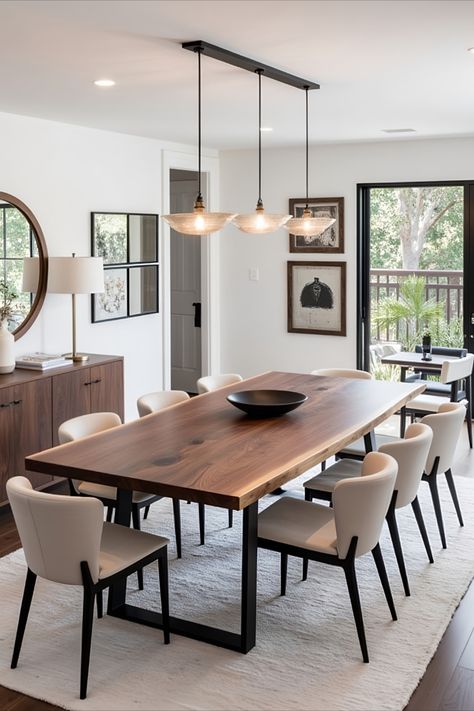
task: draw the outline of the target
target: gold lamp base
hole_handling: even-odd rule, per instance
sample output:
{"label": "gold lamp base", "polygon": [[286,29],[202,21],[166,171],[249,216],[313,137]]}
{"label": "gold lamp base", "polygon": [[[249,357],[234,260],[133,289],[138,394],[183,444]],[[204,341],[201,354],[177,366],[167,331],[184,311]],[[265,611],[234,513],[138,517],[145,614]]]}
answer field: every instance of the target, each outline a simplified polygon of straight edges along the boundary
{"label": "gold lamp base", "polygon": [[69,359],[70,359],[74,362],[84,362],[88,360],[89,359],[89,355],[88,354],[76,353],[77,354],[67,353],[69,354],[64,354],[64,358]]}

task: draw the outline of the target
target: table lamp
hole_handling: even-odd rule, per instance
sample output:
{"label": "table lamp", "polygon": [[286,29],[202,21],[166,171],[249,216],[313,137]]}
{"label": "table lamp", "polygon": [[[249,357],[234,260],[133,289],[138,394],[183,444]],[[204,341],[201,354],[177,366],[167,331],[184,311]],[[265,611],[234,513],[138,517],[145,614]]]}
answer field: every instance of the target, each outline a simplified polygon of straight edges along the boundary
{"label": "table lamp", "polygon": [[[88,354],[77,353],[76,346],[76,294],[88,294],[104,292],[104,282],[103,261],[102,257],[76,257],[74,253],[71,257],[49,257],[49,268],[47,292],[71,294],[72,298],[72,353],[64,355],[74,362],[82,362],[88,360]],[[24,258],[23,291],[36,292],[38,281],[38,258]]]}

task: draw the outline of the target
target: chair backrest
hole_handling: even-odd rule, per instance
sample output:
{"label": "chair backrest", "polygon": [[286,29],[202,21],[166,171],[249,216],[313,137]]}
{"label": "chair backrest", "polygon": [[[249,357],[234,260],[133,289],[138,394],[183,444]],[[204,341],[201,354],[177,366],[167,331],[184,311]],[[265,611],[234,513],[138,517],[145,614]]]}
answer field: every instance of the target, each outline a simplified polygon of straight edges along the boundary
{"label": "chair backrest", "polygon": [[437,413],[427,415],[421,419],[421,423],[430,426],[433,431],[433,438],[427,459],[425,471],[428,475],[431,473],[436,457],[439,457],[438,473],[443,473],[452,467],[457,442],[462,428],[466,413],[466,409],[464,405],[459,403],[446,402],[440,406]]}
{"label": "chair backrest", "polygon": [[[469,351],[465,348],[457,348],[437,346],[432,346],[431,351],[433,355],[443,355],[457,357],[461,358],[466,356]],[[415,345],[415,353],[422,353],[423,350],[421,345]]]}
{"label": "chair backrest", "polygon": [[121,419],[116,413],[108,412],[101,412],[83,415],[73,418],[62,423],[58,429],[58,438],[61,445],[117,426],[122,424]]}
{"label": "chair backrest", "polygon": [[179,390],[173,390],[169,391],[160,391],[149,393],[140,397],[137,401],[137,407],[140,418],[141,417],[148,415],[183,401],[190,399],[190,396],[185,391]]}
{"label": "chair backrest", "polygon": [[41,577],[55,582],[74,585],[82,585],[82,578],[80,566],[81,561],[87,561],[94,582],[98,580],[100,544],[103,526],[103,505],[99,500],[92,497],[75,497],[50,494],[33,490],[30,481],[21,475],[8,480],[6,485],[7,493],[28,566],[33,572]]}
{"label": "chair backrest", "polygon": [[429,426],[419,423],[412,423],[406,430],[404,438],[380,446],[377,451],[390,455],[397,461],[398,467],[397,477],[394,488],[397,492],[395,508],[401,508],[411,503],[416,497],[421,479],[424,472],[427,459],[433,436],[433,432]]}
{"label": "chair backrest", "polygon": [[397,461],[389,455],[378,452],[371,452],[365,456],[362,466],[361,476],[339,481],[335,486],[333,494],[333,501],[337,538],[338,557],[342,559],[346,558],[352,538],[357,536],[356,558],[372,550],[378,543],[383,524],[392,496],[397,473]]}
{"label": "chair backrest", "polygon": [[226,386],[237,383],[242,381],[243,379],[239,374],[229,373],[227,374],[223,374],[212,376],[207,376],[200,378],[197,382],[197,389],[199,394],[202,394],[213,391]]}
{"label": "chair backrest", "polygon": [[363,370],[353,369],[326,368],[324,369],[319,369],[311,371],[311,375],[315,375],[331,377],[338,377],[358,379],[373,379],[373,376],[368,372]]}
{"label": "chair backrest", "polygon": [[440,377],[440,381],[443,383],[450,383],[471,376],[473,367],[474,355],[469,352],[465,357],[450,361],[443,361]]}

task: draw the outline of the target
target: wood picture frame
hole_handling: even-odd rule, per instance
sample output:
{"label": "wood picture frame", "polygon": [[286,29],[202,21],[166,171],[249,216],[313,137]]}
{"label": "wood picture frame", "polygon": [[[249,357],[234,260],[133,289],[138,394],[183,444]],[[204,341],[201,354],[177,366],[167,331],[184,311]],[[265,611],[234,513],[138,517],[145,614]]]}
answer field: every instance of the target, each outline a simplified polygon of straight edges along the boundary
{"label": "wood picture frame", "polygon": [[[344,253],[344,197],[324,198],[308,198],[308,205],[314,217],[324,216],[333,217],[337,221],[318,237],[305,237],[289,234],[289,252],[294,253],[316,253],[339,254]],[[290,198],[289,203],[289,213],[294,217],[301,217],[306,204],[306,198]]]}
{"label": "wood picture frame", "polygon": [[340,336],[346,336],[346,262],[302,261],[288,261],[287,266],[288,312],[288,332]]}

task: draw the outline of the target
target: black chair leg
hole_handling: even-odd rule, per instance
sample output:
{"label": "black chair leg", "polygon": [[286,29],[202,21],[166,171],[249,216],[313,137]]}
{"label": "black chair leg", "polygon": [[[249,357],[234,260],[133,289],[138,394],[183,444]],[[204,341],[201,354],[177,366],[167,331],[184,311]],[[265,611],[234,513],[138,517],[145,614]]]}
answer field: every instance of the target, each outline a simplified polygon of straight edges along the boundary
{"label": "black chair leg", "polygon": [[323,460],[321,463],[321,472],[324,472],[326,468],[326,460]]}
{"label": "black chair leg", "polygon": [[285,597],[286,593],[287,574],[288,558],[288,554],[281,552],[280,557],[280,571],[281,575],[280,580],[280,595]]}
{"label": "black chair leg", "polygon": [[403,406],[400,410],[400,438],[403,438],[405,433],[406,425],[406,410]]}
{"label": "black chair leg", "polygon": [[199,509],[199,519],[200,541],[200,545],[204,545],[205,543],[205,508],[204,504],[199,503],[198,505]]}
{"label": "black chair leg", "polygon": [[[302,561],[303,565],[302,576],[302,581],[306,581],[307,580],[308,572],[308,558],[303,557]],[[308,501],[312,501],[313,495],[312,497],[312,493],[310,489],[305,489],[305,500]],[[321,467],[324,463],[325,466],[325,462],[321,462]],[[321,470],[324,471],[324,469]]]}
{"label": "black chair leg", "polygon": [[103,618],[103,592],[104,591],[100,590],[96,593],[97,615],[99,619]]}
{"label": "black chair leg", "polygon": [[232,509],[228,509],[228,527],[231,528],[233,527],[233,511]]}
{"label": "black chair leg", "polygon": [[95,593],[84,586],[83,610],[82,629],[81,656],[80,689],[80,698],[85,699],[87,695],[87,688],[89,668],[93,621],[94,603]]}
{"label": "black chair leg", "polygon": [[397,617],[390,586],[381,550],[378,543],[372,551],[372,553],[377,569],[379,576],[392,617],[395,622]]}
{"label": "black chair leg", "polygon": [[149,512],[150,508],[150,505],[147,505],[145,508],[144,513],[144,517],[142,518],[147,519],[148,517]]}
{"label": "black chair leg", "polygon": [[354,560],[345,562],[347,563],[343,566],[350,598],[359,641],[364,663],[369,663],[369,659],[362,613],[360,600],[355,569]]}
{"label": "black chair leg", "polygon": [[410,589],[404,560],[403,551],[401,545],[396,517],[395,508],[391,505],[386,516],[388,526],[397,561],[401,578],[406,596],[410,596]]}
{"label": "black chair leg", "polygon": [[165,644],[170,644],[170,629],[169,606],[169,597],[168,570],[167,551],[165,547],[163,555],[158,558],[161,602],[162,614],[162,620],[164,639]]}
{"label": "black chair leg", "polygon": [[447,548],[444,526],[437,484],[437,474],[430,474],[427,478],[429,486],[437,521],[440,537],[442,544],[443,549]]}
{"label": "black chair leg", "polygon": [[174,522],[176,545],[177,553],[177,557],[179,560],[182,556],[181,533],[180,503],[180,499],[172,499],[173,509]]}
{"label": "black chair leg", "polygon": [[[136,504],[132,504],[132,518],[133,528],[136,530],[141,530],[140,517],[138,506]],[[143,590],[144,588],[143,569],[138,569],[137,574],[138,584],[139,590]]]}
{"label": "black chair leg", "polygon": [[418,526],[423,542],[425,546],[426,552],[430,563],[434,563],[434,559],[433,557],[429,539],[427,533],[424,521],[419,502],[416,496],[411,505],[418,525]]}
{"label": "black chair leg", "polygon": [[305,488],[305,500],[308,501],[312,501],[312,493],[310,489]]}
{"label": "black chair leg", "polygon": [[472,427],[472,426],[471,404],[469,400],[466,410],[466,420],[469,445],[471,449],[473,448]]}
{"label": "black chair leg", "polygon": [[456,490],[452,473],[451,469],[448,469],[445,473],[446,478],[448,485],[449,490],[454,504],[458,518],[460,526],[464,526],[463,519]]}
{"label": "black chair leg", "polygon": [[107,516],[106,518],[107,522],[112,522],[113,512],[113,506],[108,506],[107,509]]}
{"label": "black chair leg", "polygon": [[308,572],[308,558],[303,558],[303,569],[302,580],[305,581],[307,580]]}
{"label": "black chair leg", "polygon": [[37,576],[28,568],[24,589],[20,612],[11,664],[11,668],[16,669],[21,649],[24,633],[29,613]]}

